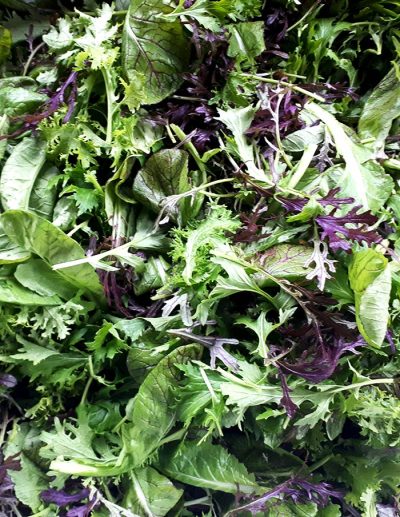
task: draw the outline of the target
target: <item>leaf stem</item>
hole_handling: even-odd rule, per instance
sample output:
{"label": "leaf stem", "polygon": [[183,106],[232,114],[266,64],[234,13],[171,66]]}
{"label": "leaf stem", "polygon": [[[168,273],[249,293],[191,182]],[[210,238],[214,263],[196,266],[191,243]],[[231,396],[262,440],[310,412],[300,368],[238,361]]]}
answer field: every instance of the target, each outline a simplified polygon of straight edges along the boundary
{"label": "leaf stem", "polygon": [[107,119],[106,140],[106,144],[111,146],[112,141],[113,119],[113,106],[114,98],[113,100],[114,92],[112,82],[109,74],[107,70],[102,67],[101,70],[105,84],[107,101]]}
{"label": "leaf stem", "polygon": [[40,49],[44,47],[45,43],[46,42],[41,42],[31,53],[24,67],[23,71],[22,76],[26,76],[27,75],[33,59]]}
{"label": "leaf stem", "polygon": [[278,85],[286,87],[303,94],[320,102],[325,103],[327,102],[322,96],[313,93],[301,87],[291,83],[285,82],[287,81],[278,80],[270,78],[263,77],[256,74],[241,73],[241,75],[245,77],[252,78],[266,83]]}

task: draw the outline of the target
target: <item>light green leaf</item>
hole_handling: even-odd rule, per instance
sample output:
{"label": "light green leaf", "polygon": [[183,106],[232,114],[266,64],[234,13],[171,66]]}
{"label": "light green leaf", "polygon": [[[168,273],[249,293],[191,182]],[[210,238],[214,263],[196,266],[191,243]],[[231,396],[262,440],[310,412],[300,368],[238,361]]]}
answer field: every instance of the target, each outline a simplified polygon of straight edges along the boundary
{"label": "light green leaf", "polygon": [[192,18],[205,28],[213,32],[218,32],[221,30],[221,26],[217,18],[212,14],[213,3],[209,0],[198,0],[192,5],[189,7],[184,6],[184,0],[180,0],[179,4],[174,11],[169,14],[162,16],[163,19],[170,20],[174,20],[179,17]]}
{"label": "light green leaf", "polygon": [[[305,266],[306,262],[310,260],[313,250],[311,247],[292,244],[281,244],[270,248],[258,257],[258,261],[260,265],[268,274],[280,279],[294,280],[305,277],[310,273],[311,268]],[[260,286],[274,285],[274,281],[260,273],[255,276]]]}
{"label": "light green leaf", "polygon": [[33,365],[37,365],[46,359],[52,356],[59,355],[59,352],[28,342],[24,342],[23,348],[18,351],[19,352],[10,356],[10,357],[18,361],[30,361]]}
{"label": "light green leaf", "polygon": [[41,306],[46,305],[58,305],[62,301],[56,296],[42,296],[24,287],[14,280],[8,279],[6,280],[0,280],[0,302],[20,305],[26,305],[30,306],[37,305]]}
{"label": "light green leaf", "polygon": [[385,338],[389,316],[389,307],[391,284],[391,269],[386,258],[377,251],[369,249],[360,251],[354,254],[349,270],[349,275],[350,285],[355,294],[356,315],[356,319],[359,331],[368,343],[374,346],[381,346]]}
{"label": "light green leaf", "polygon": [[29,202],[29,210],[46,219],[51,219],[53,212],[56,199],[57,190],[56,186],[51,184],[51,180],[58,174],[58,170],[53,166],[45,165],[40,172],[33,186]]}
{"label": "light green leaf", "polygon": [[40,493],[44,490],[48,488],[48,479],[34,463],[23,452],[19,457],[21,465],[21,470],[17,471],[13,471],[11,470],[8,472],[14,484],[15,493],[19,501],[31,508],[35,513],[39,510],[42,504],[40,497]]}
{"label": "light green leaf", "polygon": [[184,491],[176,488],[169,479],[159,473],[151,467],[142,468],[134,470],[130,475],[131,483],[125,497],[123,506],[136,513],[145,517],[164,517],[175,505],[179,500]]}
{"label": "light green leaf", "polygon": [[[0,217],[5,232],[10,240],[28,251],[36,254],[51,266],[65,260],[75,260],[85,256],[83,249],[77,243],[48,221],[34,214],[21,210],[9,210]],[[79,289],[87,292],[101,302],[104,298],[103,289],[96,273],[89,264],[83,264],[63,270],[60,274],[67,282]]]}
{"label": "light green leaf", "polygon": [[124,425],[123,433],[127,450],[132,458],[134,466],[141,466],[152,453],[157,450],[163,439],[172,428],[176,420],[176,413],[174,409],[174,397],[173,389],[177,384],[181,374],[175,364],[183,364],[192,359],[198,358],[202,348],[194,345],[188,345],[176,349],[163,359],[147,376],[141,385],[128,414],[129,422]]}
{"label": "light green leaf", "polygon": [[30,253],[11,241],[4,232],[1,220],[0,221],[0,264],[7,264],[18,263],[23,262],[29,259],[31,255]]}
{"label": "light green leaf", "polygon": [[361,114],[358,124],[358,130],[359,134],[362,139],[372,139],[372,144],[376,151],[383,151],[386,139],[389,134],[391,128],[394,120],[400,116],[400,81],[393,67],[372,92],[365,105]]}
{"label": "light green leaf", "polygon": [[188,152],[178,149],[166,149],[153,154],[147,161],[144,167],[139,172],[135,178],[133,185],[133,192],[136,199],[156,212],[160,210],[163,201],[169,196],[182,193],[189,189],[188,172]]}
{"label": "light green leaf", "polygon": [[251,65],[255,63],[255,58],[261,54],[265,50],[264,29],[264,21],[256,21],[254,22],[245,22],[228,25],[227,28],[230,35],[229,39],[228,56],[236,58],[237,62]]}
{"label": "light green leaf", "polygon": [[234,456],[230,454],[222,446],[205,443],[199,444],[196,442],[185,441],[179,447],[170,449],[161,453],[160,462],[162,470],[169,476],[183,483],[203,488],[211,489],[228,493],[236,494],[238,491],[245,494],[249,494],[260,491],[253,474],[249,474],[244,466]]}
{"label": "light green leaf", "polygon": [[1,173],[0,182],[0,198],[4,210],[13,209],[19,209],[28,210],[30,195],[37,177],[44,164],[46,155],[45,148],[45,144],[41,141],[32,137],[27,137],[15,146],[10,156],[7,160]]}
{"label": "light green leaf", "polygon": [[241,160],[246,166],[250,175],[254,178],[263,181],[268,181],[267,177],[263,171],[257,167],[255,163],[253,147],[250,143],[245,135],[245,133],[250,126],[254,117],[256,110],[252,105],[242,108],[232,108],[225,111],[218,109],[219,117],[215,118],[219,120],[232,132],[237,149],[237,152]]}
{"label": "light green leaf", "polygon": [[371,210],[376,211],[380,209],[389,196],[394,185],[393,181],[389,175],[385,174],[384,170],[379,164],[372,162],[362,164],[359,158],[360,151],[355,144],[347,134],[343,125],[330,113],[320,106],[313,103],[307,105],[307,111],[315,116],[325,124],[336,146],[337,153],[342,156],[345,163],[345,168],[334,168],[332,172],[331,178],[335,186],[341,187],[341,195],[353,197],[365,210]]}
{"label": "light green leaf", "polygon": [[123,30],[122,53],[122,59],[124,71],[130,81],[144,81],[142,93],[142,104],[154,104],[159,102],[176,90],[183,81],[182,75],[188,64],[190,46],[184,34],[183,26],[179,20],[169,21],[161,20],[159,15],[167,15],[173,11],[176,6],[172,0],[148,0],[145,4],[140,0],[131,0],[130,7]]}
{"label": "light green leaf", "polygon": [[[9,124],[9,120],[7,116],[3,115],[4,116],[0,116],[0,136],[4,136],[8,134]],[[7,139],[0,139],[0,160],[2,160],[5,152],[7,148]]]}
{"label": "light green leaf", "polygon": [[14,274],[15,277],[21,285],[42,296],[52,296],[57,295],[66,300],[72,299],[76,291],[76,290],[70,283],[66,282],[62,276],[51,269],[51,268],[47,263],[40,259],[32,259],[27,262],[18,266]]}
{"label": "light green leaf", "polygon": [[302,152],[306,150],[310,145],[317,145],[323,142],[325,131],[323,124],[315,125],[301,129],[292,133],[281,142],[285,150],[291,152]]}

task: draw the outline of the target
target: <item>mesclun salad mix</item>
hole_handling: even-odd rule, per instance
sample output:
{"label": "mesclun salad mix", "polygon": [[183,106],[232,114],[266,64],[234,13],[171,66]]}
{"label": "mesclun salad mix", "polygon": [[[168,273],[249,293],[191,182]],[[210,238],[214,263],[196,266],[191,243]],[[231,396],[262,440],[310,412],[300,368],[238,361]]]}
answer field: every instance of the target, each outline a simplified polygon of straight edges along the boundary
{"label": "mesclun salad mix", "polygon": [[0,410],[0,516],[71,517],[238,517],[243,516],[394,517],[399,515],[400,457],[400,130],[400,2],[396,0],[117,0],[113,3],[34,0],[0,0]]}

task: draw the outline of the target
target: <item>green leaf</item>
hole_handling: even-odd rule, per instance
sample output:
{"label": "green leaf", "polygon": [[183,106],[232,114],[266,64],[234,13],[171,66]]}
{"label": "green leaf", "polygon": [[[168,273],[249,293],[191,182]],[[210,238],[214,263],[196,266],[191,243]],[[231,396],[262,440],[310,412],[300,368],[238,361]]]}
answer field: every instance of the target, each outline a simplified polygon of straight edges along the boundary
{"label": "green leaf", "polygon": [[383,151],[386,139],[389,134],[391,128],[394,120],[400,116],[400,81],[393,67],[372,92],[365,105],[361,114],[358,124],[358,130],[359,134],[362,139],[371,139],[373,147],[377,151]]}
{"label": "green leaf", "polygon": [[282,144],[285,150],[291,152],[303,152],[311,145],[317,145],[323,142],[325,132],[323,124],[318,124],[301,129],[292,133],[283,140]]}
{"label": "green leaf", "polygon": [[[378,164],[371,161],[367,163],[362,163],[358,157],[360,153],[359,149],[347,134],[343,125],[330,113],[320,106],[313,103],[307,105],[307,111],[314,115],[325,124],[335,143],[338,154],[342,156],[345,163],[345,168],[339,167],[331,169],[331,179],[335,187],[340,187],[342,196],[351,196],[366,210],[378,211],[389,197],[394,186],[393,181],[389,175],[385,174],[384,169]],[[368,158],[362,160],[365,162]]]}
{"label": "green leaf", "polygon": [[45,305],[57,305],[60,303],[60,299],[56,296],[42,296],[24,287],[14,280],[9,279],[7,280],[0,280],[0,302],[7,304],[7,303],[21,305],[36,305],[40,306]]}
{"label": "green leaf", "polygon": [[18,263],[23,262],[29,259],[31,255],[30,253],[11,241],[4,232],[1,220],[0,221],[0,264],[7,264]]}
{"label": "green leaf", "polygon": [[20,116],[36,110],[41,105],[49,98],[41,93],[37,93],[28,89],[20,87],[13,87],[9,86],[1,88],[1,81],[0,84],[0,113],[13,117]]}
{"label": "green leaf", "polygon": [[356,319],[359,331],[369,344],[380,347],[384,340],[386,334],[389,317],[389,308],[391,284],[391,269],[386,258],[378,252],[370,249],[360,251],[353,255],[349,270],[349,275],[350,285],[355,294],[356,315]]}
{"label": "green leaf", "polygon": [[20,209],[27,210],[29,206],[29,201],[34,184],[39,173],[44,164],[46,155],[45,144],[37,139],[28,136],[15,146],[10,156],[6,162],[1,173],[0,182],[0,199],[4,210],[13,209]]}
{"label": "green leaf", "polygon": [[160,102],[177,89],[183,80],[182,75],[188,65],[190,46],[184,34],[183,26],[179,20],[169,21],[160,18],[160,15],[167,15],[173,11],[176,6],[172,0],[148,0],[144,2],[140,0],[131,0],[130,7],[123,30],[122,55],[123,69],[130,82],[143,82],[142,97],[142,104],[154,104]]}
{"label": "green leaf", "polygon": [[56,201],[57,190],[56,185],[52,184],[52,180],[58,175],[58,170],[53,166],[45,165],[40,172],[33,186],[29,201],[29,210],[46,219],[51,219]]}
{"label": "green leaf", "polygon": [[243,65],[251,65],[255,64],[255,58],[261,54],[265,50],[264,31],[264,21],[256,21],[254,22],[245,22],[228,25],[227,28],[230,36],[229,39],[228,56],[235,58],[238,63],[243,63]]}
{"label": "green leaf", "polygon": [[237,459],[221,446],[208,443],[199,444],[195,442],[185,441],[176,448],[170,448],[160,454],[160,463],[162,471],[172,478],[184,483],[195,486],[235,494],[239,492],[249,494],[261,491],[253,475],[248,473],[245,467]]}
{"label": "green leaf", "polygon": [[175,364],[183,364],[192,359],[198,358],[201,348],[194,345],[188,345],[176,349],[167,356],[149,373],[140,387],[128,416],[130,422],[125,424],[124,431],[126,447],[133,460],[133,466],[141,466],[152,453],[157,450],[163,439],[172,428],[176,420],[176,413],[174,407],[174,396],[173,389],[178,383],[181,373]]}
{"label": "green leaf", "polygon": [[243,108],[232,108],[225,111],[218,109],[219,117],[215,118],[219,120],[232,132],[236,146],[237,153],[241,161],[245,164],[250,175],[257,180],[268,181],[268,179],[263,171],[256,166],[253,147],[247,138],[245,133],[249,128],[253,120],[256,108],[251,105]]}
{"label": "green leaf", "polygon": [[[259,256],[257,260],[260,265],[268,274],[280,279],[294,280],[306,277],[312,268],[305,266],[306,262],[310,259],[314,249],[307,246],[288,244],[281,244],[270,248]],[[255,276],[260,286],[274,285],[274,281],[260,273]]]}
{"label": "green leaf", "polygon": [[[0,136],[4,136],[8,134],[9,126],[9,118],[5,115],[1,116],[0,117]],[[7,147],[7,139],[0,139],[0,160],[2,160],[6,151]]]}
{"label": "green leaf", "polygon": [[145,517],[164,517],[176,504],[184,492],[176,488],[169,479],[159,473],[151,467],[142,468],[134,470],[130,475],[131,482],[125,496],[123,506],[136,513]]}
{"label": "green leaf", "polygon": [[52,296],[57,295],[66,300],[72,299],[76,291],[72,285],[64,280],[61,275],[51,269],[51,268],[47,263],[40,259],[32,259],[27,262],[18,266],[14,274],[15,277],[21,285],[42,296]]}
{"label": "green leaf", "polygon": [[133,185],[133,193],[136,199],[156,212],[160,210],[162,203],[167,197],[187,191],[189,189],[188,172],[188,152],[178,149],[166,149],[153,154],[147,161],[145,165],[139,172],[135,178]]}
{"label": "green leaf", "polygon": [[178,17],[192,18],[205,28],[213,32],[220,32],[221,26],[218,19],[214,16],[212,11],[214,2],[210,2],[210,0],[197,0],[194,4],[186,8],[184,0],[180,0],[179,4],[174,11],[169,14],[162,16],[163,19],[168,20],[172,20]]}
{"label": "green leaf", "polygon": [[26,505],[35,512],[39,510],[42,504],[40,497],[40,493],[48,487],[49,480],[26,454],[22,453],[19,458],[21,465],[21,470],[8,472],[14,484],[15,493],[19,501]]}
{"label": "green leaf", "polygon": [[51,356],[60,355],[59,352],[34,344],[35,343],[25,342],[23,348],[18,351],[18,353],[9,356],[19,362],[22,361],[27,361],[31,362],[35,367],[37,365]]}
{"label": "green leaf", "polygon": [[11,51],[12,40],[12,36],[10,31],[2,26],[1,24],[0,26],[0,65],[4,63],[7,59]]}
{"label": "green leaf", "polygon": [[[10,210],[1,215],[0,219],[6,234],[10,240],[28,251],[36,254],[51,266],[65,260],[75,260],[85,257],[84,251],[79,244],[48,221],[34,214],[21,210]],[[59,273],[65,281],[96,298],[100,302],[104,299],[103,290],[96,273],[89,264],[82,264],[63,270]]]}

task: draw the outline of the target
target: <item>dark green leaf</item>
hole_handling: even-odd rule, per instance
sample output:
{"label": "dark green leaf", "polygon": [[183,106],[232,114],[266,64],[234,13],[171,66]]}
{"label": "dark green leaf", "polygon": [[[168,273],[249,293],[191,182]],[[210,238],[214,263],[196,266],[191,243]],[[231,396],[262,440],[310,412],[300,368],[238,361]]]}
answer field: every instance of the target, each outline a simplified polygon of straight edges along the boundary
{"label": "dark green leaf", "polygon": [[123,63],[124,71],[131,82],[135,81],[143,85],[142,94],[142,104],[154,104],[159,102],[176,90],[183,80],[182,73],[186,71],[189,55],[189,47],[188,42],[184,34],[183,27],[179,20],[166,21],[158,16],[171,13],[176,7],[172,1],[148,0],[144,2],[140,0],[131,0],[130,7],[126,20],[123,33]]}

